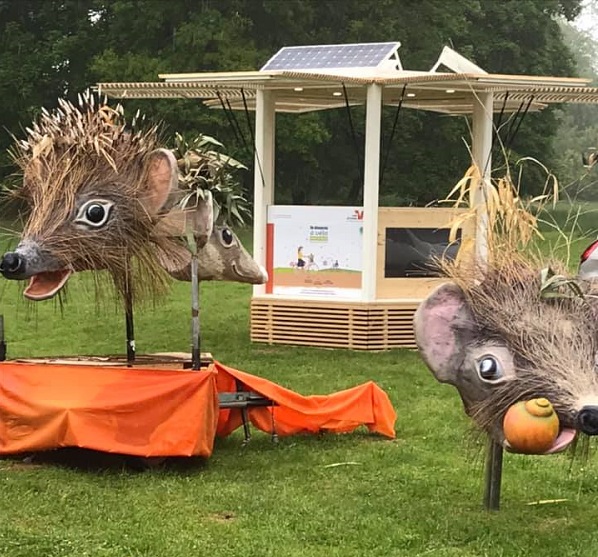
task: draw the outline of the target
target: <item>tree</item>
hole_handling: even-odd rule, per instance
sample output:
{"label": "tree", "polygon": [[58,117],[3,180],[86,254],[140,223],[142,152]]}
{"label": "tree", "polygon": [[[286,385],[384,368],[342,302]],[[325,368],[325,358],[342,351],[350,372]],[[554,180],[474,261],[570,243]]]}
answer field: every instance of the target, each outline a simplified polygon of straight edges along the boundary
{"label": "tree", "polygon": [[[563,107],[557,114],[559,124],[554,144],[555,150],[554,166],[555,171],[561,182],[569,188],[572,196],[583,199],[598,199],[598,176],[596,167],[590,171],[582,166],[582,159],[581,154],[589,148],[598,148],[598,114],[594,106],[584,105],[569,105]],[[598,42],[587,32],[582,31],[562,20],[560,24],[565,41],[574,55],[579,75],[592,79],[594,85],[598,84],[598,67],[596,63],[598,56]],[[598,2],[594,3],[598,10]]]}
{"label": "tree", "polygon": [[[567,76],[575,75],[576,70],[573,56],[565,43],[557,18],[573,20],[579,13],[582,4],[575,0],[505,0],[499,3],[492,0],[480,0],[481,9],[472,19],[472,28],[468,38],[472,58],[488,71],[496,73]],[[557,112],[553,107],[537,113],[528,113],[516,136],[509,143],[508,155],[513,162],[523,156],[531,156],[551,166],[554,156],[553,139],[557,126]],[[538,166],[532,169],[522,187],[523,193],[537,193],[544,183],[545,177]],[[504,162],[501,151],[497,148],[497,162]],[[484,39],[491,36],[491,40]]]}
{"label": "tree", "polygon": [[88,15],[93,2],[84,0],[34,0],[22,1],[0,0],[0,97],[3,103],[0,131],[0,177],[10,171],[6,149],[11,141],[10,134],[18,134],[20,126],[27,125],[42,106],[53,106],[59,96],[72,96],[87,87],[90,81],[88,66],[97,41],[93,24]]}
{"label": "tree", "polygon": [[[0,1],[0,93],[10,104],[1,123],[14,134],[41,106],[52,107],[58,96],[73,93],[99,81],[154,81],[159,73],[202,71],[250,70],[261,67],[282,45],[402,40],[401,57],[406,67],[416,69],[431,68],[444,44],[450,44],[491,72],[572,75],[575,66],[554,18],[573,18],[579,12],[581,0],[394,0],[201,0],[35,0],[16,2]],[[281,115],[277,122],[277,202],[360,204],[363,171],[357,164],[363,153],[364,109],[351,108],[351,124],[346,108],[298,116]],[[470,137],[465,119],[402,109],[394,138],[389,137],[396,111],[390,108],[384,110],[384,138],[382,153],[386,161],[380,199],[389,204],[426,203],[447,193],[469,164],[469,155],[462,140]],[[253,114],[236,113],[233,127],[222,111],[205,109],[195,101],[126,101],[127,110],[143,109],[148,118],[166,123],[165,138],[172,138],[175,131],[191,136],[206,134],[222,140],[233,157],[250,166],[254,160],[251,133]],[[551,140],[557,125],[551,112],[528,116],[513,145],[514,151],[546,160],[551,157]],[[251,194],[250,173],[246,173],[246,193]],[[8,144],[8,134],[0,137],[0,148]]]}

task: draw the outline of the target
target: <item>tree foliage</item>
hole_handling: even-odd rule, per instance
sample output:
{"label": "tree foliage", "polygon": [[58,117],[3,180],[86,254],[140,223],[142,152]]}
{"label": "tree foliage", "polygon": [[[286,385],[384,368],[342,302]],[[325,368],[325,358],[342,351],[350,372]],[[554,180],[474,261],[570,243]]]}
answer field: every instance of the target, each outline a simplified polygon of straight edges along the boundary
{"label": "tree foliage", "polygon": [[[430,68],[446,43],[491,72],[568,75],[576,73],[574,58],[564,41],[557,18],[573,19],[580,10],[581,0],[380,0],[201,0],[0,0],[0,97],[4,100],[0,149],[3,153],[11,138],[43,106],[51,108],[59,95],[71,96],[98,81],[135,81],[156,80],[159,73],[258,69],[283,45],[401,40],[401,60],[408,69]],[[364,109],[352,107],[353,130],[346,110],[340,109],[298,116],[281,115],[277,119],[276,202],[303,203],[360,203],[364,129]],[[396,111],[385,107],[382,152],[385,161],[380,201],[387,204],[421,204],[444,196],[469,165],[468,124],[464,119],[402,109],[394,137],[389,137]],[[165,137],[174,137],[175,130],[188,136],[210,135],[224,142],[230,155],[250,166],[254,160],[251,133],[254,115],[236,114],[236,126],[232,127],[221,111],[209,110],[192,100],[131,101],[126,102],[127,111],[141,109],[150,118],[166,123]],[[514,151],[549,162],[552,156],[552,139],[558,126],[554,112],[528,116],[512,146]],[[250,193],[250,173],[244,173],[245,186]]]}
{"label": "tree foliage", "polygon": [[[567,186],[570,195],[579,199],[598,200],[598,168],[587,169],[582,164],[582,154],[590,148],[598,148],[598,113],[593,105],[565,105],[557,112],[558,128],[554,143],[555,155],[553,166],[563,185]],[[598,40],[589,32],[579,29],[565,20],[559,21],[565,44],[569,47],[575,60],[579,75],[592,80],[592,85],[598,85]],[[586,12],[594,17],[595,29],[598,29],[598,0],[592,0],[585,3]]]}

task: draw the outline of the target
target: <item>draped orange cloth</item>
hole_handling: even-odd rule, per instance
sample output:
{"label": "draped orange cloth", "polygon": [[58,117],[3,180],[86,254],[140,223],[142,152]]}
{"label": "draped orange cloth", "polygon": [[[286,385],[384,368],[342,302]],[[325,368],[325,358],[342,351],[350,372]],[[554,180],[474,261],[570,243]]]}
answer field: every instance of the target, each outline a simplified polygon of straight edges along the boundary
{"label": "draped orange cloth", "polygon": [[[396,415],[389,398],[383,390],[371,381],[355,387],[328,395],[303,396],[265,379],[236,370],[215,361],[214,365],[217,371],[217,387],[219,392],[235,391],[235,378],[254,391],[276,402],[277,406],[270,408],[250,408],[248,412],[251,423],[263,431],[272,432],[272,427],[278,435],[290,435],[304,433],[332,432],[337,433],[350,432],[363,424],[371,431],[390,438],[396,437],[394,427]],[[236,410],[221,410],[218,423],[217,435],[226,436],[242,424],[241,413]]]}
{"label": "draped orange cloth", "polygon": [[77,365],[40,364],[1,362],[0,367],[0,454],[6,454],[44,450],[62,447],[79,447],[109,452],[143,456],[185,456],[196,455],[209,456],[212,451],[218,416],[218,406],[215,371],[188,372],[184,371]]}
{"label": "draped orange cloth", "polygon": [[302,396],[267,380],[227,367],[217,362],[200,371],[113,367],[72,364],[7,362],[0,362],[0,455],[47,450],[62,447],[77,447],[140,456],[209,456],[212,452],[215,435],[226,436],[243,424],[239,409],[219,409],[218,392],[236,392],[238,380],[247,388],[274,401],[276,406],[247,409],[250,421],[261,430],[271,432],[273,427],[278,435],[321,432],[348,432],[362,425],[386,437],[394,437],[395,414],[387,395],[372,382],[330,395]]}

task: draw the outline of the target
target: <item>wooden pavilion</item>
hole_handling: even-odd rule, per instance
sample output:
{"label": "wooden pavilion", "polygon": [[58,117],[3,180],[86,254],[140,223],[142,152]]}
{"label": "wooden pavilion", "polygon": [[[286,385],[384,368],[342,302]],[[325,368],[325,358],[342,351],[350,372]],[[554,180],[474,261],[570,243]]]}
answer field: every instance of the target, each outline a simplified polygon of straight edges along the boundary
{"label": "wooden pavilion", "polygon": [[[460,211],[442,208],[378,207],[382,105],[456,115],[471,117],[473,160],[482,171],[478,199],[482,207],[484,185],[490,178],[493,135],[493,114],[541,110],[552,103],[598,103],[598,88],[588,87],[589,81],[583,78],[491,74],[446,46],[430,71],[404,70],[398,52],[400,42],[282,48],[260,71],[168,74],[158,76],[163,81],[135,83],[99,83],[98,88],[103,95],[121,99],[175,98],[200,99],[207,107],[255,111],[254,258],[269,270],[269,283],[254,287],[251,305],[251,339],[257,342],[372,350],[414,346],[412,316],[418,304],[441,280],[420,268],[418,273],[405,262],[433,256],[446,239],[448,227]],[[277,112],[298,113],[361,105],[366,106],[363,205],[358,207],[275,206],[275,129]],[[478,219],[477,230],[464,228],[460,238],[475,237],[478,255],[484,256],[484,218]]]}

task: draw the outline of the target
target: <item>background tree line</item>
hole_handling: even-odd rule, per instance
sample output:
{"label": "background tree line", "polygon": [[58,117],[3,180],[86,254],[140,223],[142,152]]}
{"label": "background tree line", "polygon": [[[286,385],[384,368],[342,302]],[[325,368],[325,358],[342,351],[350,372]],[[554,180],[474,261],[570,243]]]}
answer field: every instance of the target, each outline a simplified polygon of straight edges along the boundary
{"label": "background tree line", "polygon": [[[19,136],[41,107],[52,108],[60,95],[70,97],[100,81],[153,81],[159,73],[253,70],[262,66],[281,46],[292,45],[401,40],[401,61],[407,69],[429,69],[446,43],[490,72],[557,75],[595,74],[595,43],[566,23],[579,15],[583,0],[379,0],[65,0],[0,0],[0,178],[13,172],[6,150],[13,134]],[[345,109],[302,115],[279,115],[277,121],[277,203],[360,203],[364,110],[354,107],[355,139]],[[470,138],[466,119],[403,109],[400,115],[396,132],[390,144],[394,108],[385,108],[382,152],[389,154],[381,188],[381,204],[423,204],[444,196],[468,166],[469,155],[464,142]],[[576,107],[527,115],[511,147],[514,152],[538,158],[561,172],[567,181],[578,181],[582,172],[578,152],[598,140],[598,118],[595,107]],[[253,157],[248,121],[243,113],[236,114],[245,142],[234,132],[222,111],[208,110],[196,101],[169,100],[131,101],[125,103],[127,110],[141,109],[150,118],[165,122],[167,138],[173,138],[175,131],[191,136],[202,133],[218,137],[235,158],[251,166]],[[248,172],[244,178],[249,187],[253,179]],[[527,184],[531,192],[535,185],[533,176]]]}

